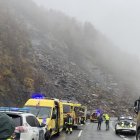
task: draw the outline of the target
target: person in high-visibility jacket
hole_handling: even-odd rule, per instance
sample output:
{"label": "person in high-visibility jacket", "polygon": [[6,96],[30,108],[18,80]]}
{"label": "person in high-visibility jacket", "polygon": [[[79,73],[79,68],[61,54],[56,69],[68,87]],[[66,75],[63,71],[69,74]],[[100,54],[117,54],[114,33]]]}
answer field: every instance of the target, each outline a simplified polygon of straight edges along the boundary
{"label": "person in high-visibility jacket", "polygon": [[110,118],[108,114],[104,114],[105,121],[106,125],[106,130],[109,130],[109,122]]}
{"label": "person in high-visibility jacket", "polygon": [[70,134],[71,134],[73,130],[72,131],[73,122],[73,118],[69,115],[71,114],[67,114],[66,123],[65,121],[66,125],[66,133],[70,132]]}

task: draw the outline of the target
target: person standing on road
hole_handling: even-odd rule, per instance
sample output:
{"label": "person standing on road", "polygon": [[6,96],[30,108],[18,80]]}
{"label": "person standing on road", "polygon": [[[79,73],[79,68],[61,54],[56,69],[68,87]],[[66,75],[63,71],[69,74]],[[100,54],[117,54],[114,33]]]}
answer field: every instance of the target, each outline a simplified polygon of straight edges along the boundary
{"label": "person standing on road", "polygon": [[101,125],[103,121],[103,117],[102,114],[100,114],[97,119],[98,121],[98,123],[97,130],[101,130]]}
{"label": "person standing on road", "polygon": [[71,134],[73,130],[72,129],[73,119],[70,114],[67,114],[66,123],[65,121],[66,125],[66,133],[70,132],[70,134]]}
{"label": "person standing on road", "polygon": [[110,118],[108,114],[106,114],[104,115],[106,126],[106,130],[109,130],[109,122]]}

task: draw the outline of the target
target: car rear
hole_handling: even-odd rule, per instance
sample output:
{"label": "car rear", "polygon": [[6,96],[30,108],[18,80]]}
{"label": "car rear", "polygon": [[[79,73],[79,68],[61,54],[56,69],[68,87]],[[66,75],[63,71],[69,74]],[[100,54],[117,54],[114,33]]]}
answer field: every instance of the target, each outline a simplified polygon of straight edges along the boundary
{"label": "car rear", "polygon": [[136,123],[132,121],[128,120],[125,120],[121,121],[117,123],[115,128],[116,134],[121,133],[130,133],[135,134],[136,132]]}

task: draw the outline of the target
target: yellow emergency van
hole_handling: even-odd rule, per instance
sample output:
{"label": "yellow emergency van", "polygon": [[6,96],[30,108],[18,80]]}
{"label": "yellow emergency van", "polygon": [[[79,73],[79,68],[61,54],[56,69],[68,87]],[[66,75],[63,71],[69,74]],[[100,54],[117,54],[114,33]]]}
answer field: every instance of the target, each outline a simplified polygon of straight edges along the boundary
{"label": "yellow emergency van", "polygon": [[63,113],[64,125],[65,128],[66,117],[67,119],[67,114],[70,114],[71,117],[74,118],[74,114],[73,103],[68,102],[63,100],[62,102],[63,106]]}
{"label": "yellow emergency van", "polygon": [[86,119],[86,111],[87,111],[86,107],[81,105],[82,104],[66,101],[62,101],[63,103],[63,111],[64,123],[64,125],[66,120],[67,114],[70,114],[73,119],[73,126],[77,126],[85,123]]}
{"label": "yellow emergency van", "polygon": [[57,134],[58,136],[61,131],[62,131],[63,127],[63,109],[62,102],[61,102],[57,99],[49,99],[42,97],[44,98],[38,98],[34,97],[36,98],[30,99],[25,103],[25,107],[27,107],[30,113],[34,114],[38,119],[40,123],[45,123],[46,125],[46,127],[45,140],[49,140],[50,139],[52,135]]}
{"label": "yellow emergency van", "polygon": [[73,108],[73,103],[62,102],[64,103],[62,103],[63,105],[63,115],[65,119],[67,117],[67,113],[68,113],[72,116],[74,115],[72,114]]}
{"label": "yellow emergency van", "polygon": [[78,126],[85,123],[85,120],[83,120],[86,113],[84,112],[87,110],[83,110],[83,106],[81,104],[77,103],[73,103],[74,115],[74,126]]}
{"label": "yellow emergency van", "polygon": [[80,111],[83,112],[81,118],[81,123],[84,124],[86,123],[87,117],[87,107],[85,106],[81,106],[81,107]]}

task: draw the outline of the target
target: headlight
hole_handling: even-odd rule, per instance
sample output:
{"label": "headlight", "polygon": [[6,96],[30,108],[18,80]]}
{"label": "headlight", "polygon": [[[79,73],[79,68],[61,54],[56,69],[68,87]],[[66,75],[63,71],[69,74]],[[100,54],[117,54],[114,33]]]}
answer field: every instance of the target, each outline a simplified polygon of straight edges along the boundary
{"label": "headlight", "polygon": [[131,128],[135,127],[137,125],[134,123],[130,123],[129,126]]}

